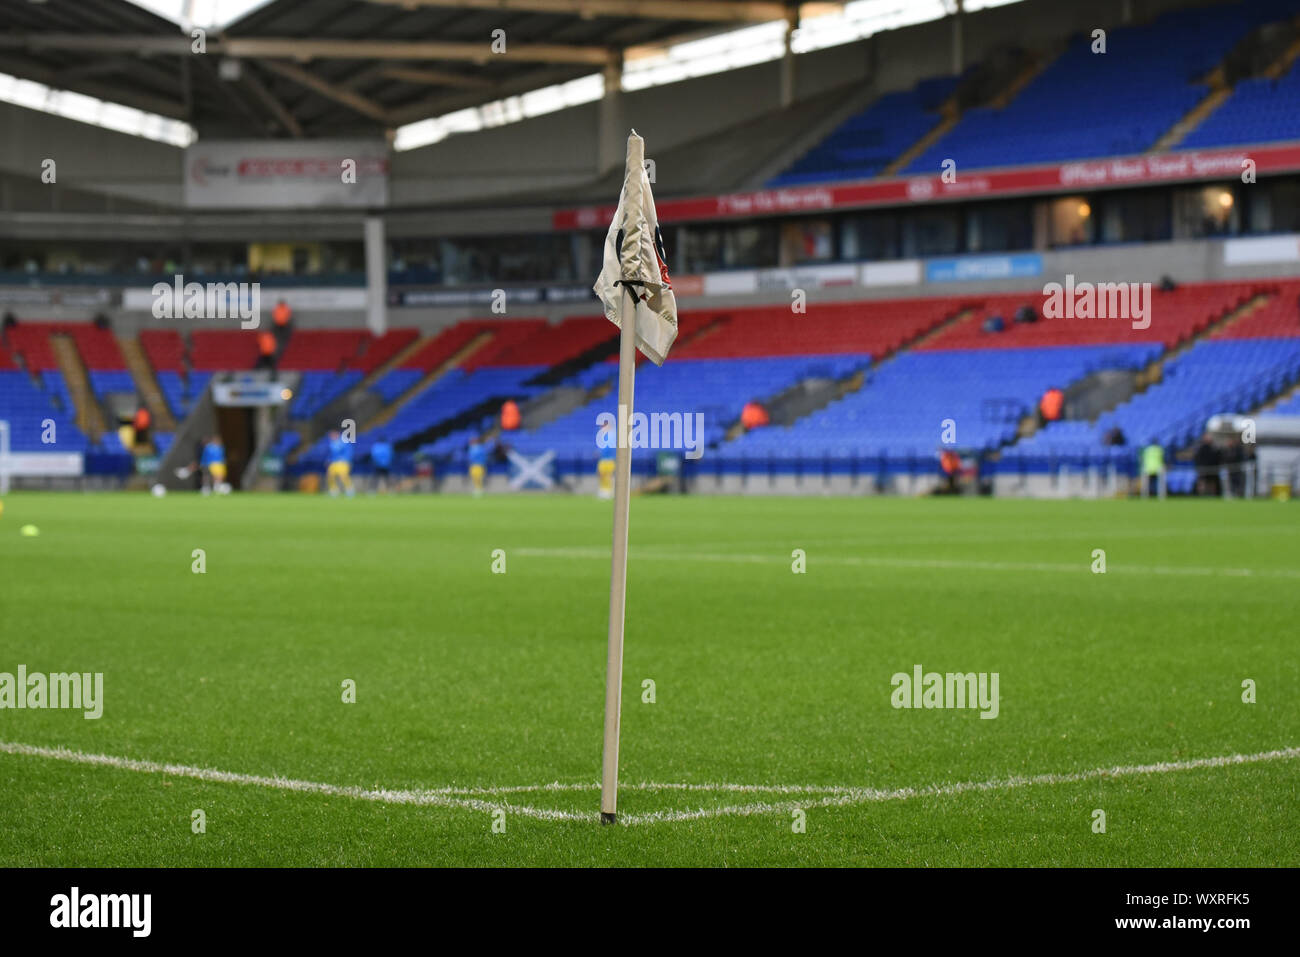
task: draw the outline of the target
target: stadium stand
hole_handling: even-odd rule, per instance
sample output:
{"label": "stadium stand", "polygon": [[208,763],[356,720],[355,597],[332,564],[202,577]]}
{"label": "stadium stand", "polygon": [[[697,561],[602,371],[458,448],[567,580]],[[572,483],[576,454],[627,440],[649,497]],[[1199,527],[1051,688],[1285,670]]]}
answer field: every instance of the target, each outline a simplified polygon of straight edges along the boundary
{"label": "stadium stand", "polygon": [[[1120,318],[1102,319],[1070,316],[1042,319],[1046,298],[1042,290],[982,297],[977,310],[969,317],[919,346],[923,350],[1039,347],[1128,342],[1153,342],[1170,349],[1199,334],[1231,310],[1244,304],[1255,291],[1250,283],[1198,283],[1180,286],[1168,291],[1152,286],[1150,303],[1151,323],[1145,328],[1135,328],[1131,319]],[[1023,305],[1032,306],[1041,321],[1020,324],[1013,321],[1014,313]],[[995,334],[982,329],[984,319],[1001,315],[1006,321],[1004,330]]]}
{"label": "stadium stand", "polygon": [[[969,110],[952,130],[908,165],[906,173],[936,172],[945,158],[959,157],[963,169],[1008,166],[1144,152],[1206,95],[1205,76],[1244,37],[1260,24],[1292,15],[1281,3],[1239,3],[1172,11],[1147,24],[1110,30],[1105,54],[1093,54],[1090,37],[1076,37],[1067,51],[1002,109],[978,108]],[[1225,126],[1215,127],[1204,142],[1195,131],[1182,145],[1258,141],[1253,134],[1261,127],[1243,124],[1231,118],[1241,112],[1219,110]],[[1271,122],[1266,116],[1260,122],[1266,129]],[[1245,103],[1254,104],[1247,91]]]}
{"label": "stadium stand", "polygon": [[407,392],[454,357],[458,353],[487,331],[480,321],[467,320],[442,330],[399,364],[397,368],[391,369],[369,386],[370,390],[380,396],[386,404],[391,403]]}
{"label": "stadium stand", "polygon": [[[1164,365],[1162,381],[1093,421],[1065,421],[1053,423],[1017,445],[1003,457],[1009,462],[1042,464],[1047,460],[1081,465],[1106,451],[1107,457],[1123,460],[1133,457],[1134,447],[1154,440],[1169,448],[1183,448],[1195,441],[1209,416],[1224,412],[1253,410],[1300,379],[1300,321],[1295,302],[1300,285],[1294,282],[1258,284],[1203,284],[1198,300],[1220,306],[1243,297],[1268,296],[1266,300],[1198,340],[1185,355],[1174,356]],[[1117,427],[1128,440],[1123,448],[1108,452],[1104,437]]]}
{"label": "stadium stand", "polygon": [[[672,362],[659,369],[643,361],[636,409],[648,412],[698,411],[705,415],[704,441],[707,446],[717,445],[750,399],[771,397],[808,378],[842,380],[938,326],[962,310],[963,300],[947,298],[815,304],[806,315],[793,314],[787,305],[698,312],[682,323]],[[510,438],[513,447],[532,453],[553,449],[576,472],[594,455],[595,421],[600,412],[614,412],[615,398],[606,394],[537,429]],[[564,385],[593,389],[613,379],[617,358],[613,356],[564,380]],[[653,449],[633,455],[643,472],[653,459]],[[448,450],[442,445],[430,450],[436,453]]]}
{"label": "stadium stand", "polygon": [[251,330],[197,330],[190,334],[191,347],[189,353],[191,365],[194,370],[208,372],[253,369],[258,355],[256,333]]}
{"label": "stadium stand", "polygon": [[[65,414],[73,421],[94,423],[90,428],[99,429],[104,418],[97,406],[111,394],[134,396],[137,388],[112,333],[91,323],[33,321],[16,325],[8,331],[8,339],[15,355],[21,357],[22,364],[51,407]],[[107,428],[90,447],[112,453],[123,452],[115,430]],[[61,348],[67,365],[61,364],[59,356]]]}
{"label": "stadium stand", "polygon": [[1268,300],[1251,312],[1215,331],[1211,336],[1215,339],[1264,338],[1285,338],[1300,335],[1300,308],[1296,305],[1300,299],[1300,282],[1279,281],[1265,284],[1252,284],[1255,291],[1269,296]]}
{"label": "stadium stand", "polygon": [[[1178,449],[1192,444],[1202,432],[1209,417],[1222,412],[1253,409],[1300,378],[1300,338],[1290,339],[1258,339],[1208,340],[1197,342],[1186,354],[1172,359],[1165,367],[1163,380],[1092,422],[1057,422],[1021,443],[1013,452],[1012,458],[1079,458],[1098,455],[1104,448],[1104,436],[1111,428],[1119,427],[1134,447],[1154,441],[1167,448]],[[1132,448],[1114,454],[1132,456]]]}
{"label": "stadium stand", "polygon": [[178,331],[170,329],[148,329],[140,331],[139,338],[140,344],[147,360],[154,370],[159,387],[170,411],[179,421],[187,415],[195,399],[206,385],[209,373],[187,373],[185,342]]}
{"label": "stadium stand", "polygon": [[305,371],[320,371],[337,372],[355,358],[368,334],[363,330],[356,329],[334,330],[321,330],[299,329],[293,333],[279,361],[281,368]]}
{"label": "stadium stand", "polygon": [[937,77],[920,82],[912,90],[884,95],[868,108],[843,123],[827,137],[769,183],[773,188],[845,179],[863,179],[875,176],[938,123],[937,110],[952,92],[958,81],[956,77]]}
{"label": "stadium stand", "polygon": [[296,419],[310,418],[336,398],[360,382],[363,372],[348,367],[369,335],[365,330],[298,330],[294,331],[278,362],[281,369],[301,372],[301,378],[290,409],[290,416]]}
{"label": "stadium stand", "polygon": [[10,347],[16,357],[20,357],[26,369],[32,373],[39,373],[58,370],[58,363],[50,339],[50,330],[48,324],[37,322],[19,323],[9,331],[8,336]]}
{"label": "stadium stand", "polygon": [[[0,417],[9,422],[10,432],[10,447],[14,452],[48,450],[48,445],[41,441],[47,419],[54,423],[59,451],[84,452],[90,447],[86,437],[75,425],[70,414],[70,404],[56,406],[50,393],[37,388],[28,372],[18,366],[9,350],[0,345]],[[34,345],[31,351],[39,359],[42,355],[40,345]],[[17,337],[34,344],[36,337],[21,335]],[[9,332],[11,343],[14,337],[17,327]],[[62,387],[62,381],[60,376],[56,381]]]}
{"label": "stadium stand", "polygon": [[[1028,305],[1043,313],[1043,291],[813,304],[804,316],[784,305],[702,310],[684,315],[672,362],[661,369],[642,362],[637,409],[646,412],[704,412],[704,439],[719,470],[804,468],[825,461],[869,460],[885,471],[931,470],[941,421],[958,422],[958,447],[985,454],[1000,452],[1006,468],[1047,462],[1122,462],[1151,437],[1176,450],[1195,440],[1210,413],[1254,408],[1293,387],[1300,378],[1300,280],[1191,283],[1152,293],[1150,326],[1139,330],[1127,320],[1056,318],[1027,323],[1008,321],[1002,332],[984,332],[984,320]],[[384,402],[384,414],[359,435],[359,459],[379,433],[396,442],[408,465],[412,451],[457,469],[469,438],[493,427],[496,412],[507,397],[523,402],[560,387],[588,393],[575,409],[505,439],[525,454],[556,451],[566,471],[587,471],[593,459],[596,416],[613,410],[616,329],[602,316],[571,316],[552,326],[540,319],[467,319],[443,329],[369,386]],[[66,335],[76,342],[98,396],[135,391],[113,334],[88,324],[26,323],[10,328],[3,367],[6,408],[36,408],[71,427],[72,398],[58,366],[50,336]],[[416,330],[397,330],[377,339],[362,329],[298,330],[290,342],[281,364],[303,374],[292,417],[305,420],[419,340]],[[215,372],[248,369],[254,356],[253,334],[243,331],[195,330],[190,351],[175,330],[144,330],[138,337],[172,409],[181,418]],[[1020,440],[1021,423],[1048,386],[1066,387],[1099,370],[1141,370],[1164,358],[1163,379],[1093,421],[1059,420]],[[746,401],[767,401],[807,379],[845,383],[865,372],[860,384],[792,423],[743,432],[735,427]],[[323,438],[302,453],[298,470],[320,467],[325,450]],[[298,431],[279,434],[271,451],[286,456],[302,445]],[[1123,429],[1129,444],[1115,449],[1103,441],[1112,427]],[[652,468],[653,449],[636,454],[638,472]],[[104,450],[116,448],[116,436],[105,435]],[[30,429],[14,440],[31,443]],[[161,450],[172,437],[158,435]]]}
{"label": "stadium stand", "polygon": [[156,373],[169,372],[183,374],[185,370],[185,344],[179,333],[170,329],[147,329],[140,332],[139,339],[143,350],[150,364]]}
{"label": "stadium stand", "polygon": [[367,376],[373,373],[415,342],[419,337],[418,329],[400,328],[387,330],[382,336],[377,337],[371,336],[363,341],[356,357],[351,360],[349,367]]}
{"label": "stadium stand", "polygon": [[[1109,30],[1105,54],[1093,53],[1091,37],[1080,35],[1071,39],[1068,49],[1002,106],[978,105],[965,111],[953,127],[907,164],[904,174],[937,173],[944,160],[957,158],[963,170],[1144,153],[1207,96],[1206,78],[1235,45],[1260,25],[1292,18],[1295,9],[1283,0],[1263,0],[1170,11],[1152,22]],[[939,124],[939,109],[957,88],[961,78],[947,76],[928,78],[906,91],[887,93],[837,127],[768,183],[771,188],[861,179],[880,175]],[[1299,63],[1280,79],[1248,78],[1240,82],[1230,97],[1181,140],[1179,149],[1280,141],[1300,137],[1300,119],[1294,106],[1300,86]]]}
{"label": "stadium stand", "polygon": [[1182,141],[1179,148],[1192,149],[1240,143],[1259,144],[1300,138],[1300,113],[1295,106],[1300,100],[1300,61],[1277,81],[1265,77],[1247,78],[1238,83],[1229,98]]}
{"label": "stadium stand", "polygon": [[786,428],[770,427],[750,432],[717,451],[723,460],[766,459],[789,463],[833,457],[842,459],[876,457],[892,466],[916,468],[919,461],[932,462],[938,451],[944,420],[953,420],[957,429],[957,447],[989,452],[1015,439],[1021,418],[1030,413],[1042,392],[1054,384],[1073,381],[1099,368],[1139,367],[1159,353],[1159,345],[1063,346],[1045,349],[934,350],[904,353],[872,373],[862,389]]}
{"label": "stadium stand", "polygon": [[[1153,293],[1151,326],[1136,330],[1125,320],[1047,318],[1033,323],[1008,322],[999,334],[982,331],[985,318],[1012,315],[1025,304],[1042,313],[1043,292],[813,304],[808,315],[794,315],[785,305],[699,311],[685,316],[673,362],[661,370],[643,362],[637,409],[645,412],[695,410],[705,413],[705,438],[722,470],[868,457],[888,469],[926,469],[937,446],[937,424],[948,418],[960,423],[960,447],[1002,454],[1007,463],[1096,456],[1109,461],[1132,456],[1132,448],[1108,449],[1102,440],[1117,425],[1135,444],[1153,436],[1175,449],[1193,440],[1208,413],[1258,405],[1300,379],[1300,320],[1295,307],[1300,281],[1193,283]],[[525,401],[557,387],[602,392],[552,421],[510,436],[509,444],[529,454],[554,450],[572,471],[589,467],[597,414],[614,409],[612,396],[614,328],[601,316],[575,316],[551,326],[540,320],[464,320],[445,329],[370,386],[386,403],[386,422],[360,435],[359,457],[380,431],[403,446],[456,467],[469,438],[491,427],[496,408],[506,397]],[[71,336],[86,362],[97,396],[135,390],[112,334],[88,324],[19,324],[8,337],[26,372],[6,353],[6,396],[18,407],[36,407],[67,419],[73,404],[49,341],[54,333]],[[418,340],[416,330],[398,330],[378,339],[361,329],[297,331],[281,363],[303,374],[292,417],[308,418]],[[243,331],[196,330],[188,372],[184,339],[172,330],[145,330],[139,339],[171,407],[181,418],[213,373],[251,366],[253,336]],[[1138,369],[1198,337],[1205,337],[1167,363],[1163,381],[1092,422],[1058,421],[1017,443],[1019,425],[1046,387],[1067,385],[1099,369]],[[766,400],[807,379],[844,381],[867,369],[862,387],[787,426],[776,425],[726,439],[747,400]],[[479,346],[398,406],[392,404],[475,342]],[[286,430],[272,448],[284,456],[300,447],[299,433]],[[325,451],[322,439],[302,454],[301,468],[316,468]],[[645,472],[653,457],[650,449],[635,458]]]}
{"label": "stadium stand", "polygon": [[966,302],[948,297],[864,302],[820,303],[810,306],[807,314],[792,313],[789,304],[713,311],[706,318],[725,319],[717,331],[696,341],[685,341],[673,352],[674,358],[740,358],[757,356],[855,354],[878,360],[957,314]]}
{"label": "stadium stand", "polygon": [[[396,442],[415,441],[445,420],[462,417],[493,399],[519,398],[536,393],[542,387],[526,387],[523,382],[546,370],[544,366],[513,366],[501,361],[520,345],[547,327],[542,319],[494,320],[469,319],[445,329],[369,387],[391,407],[380,424],[372,424],[357,437],[359,456],[367,454],[378,430]],[[327,439],[323,436],[301,455],[300,461],[311,468],[319,463],[327,450]],[[460,354],[460,365],[433,376]],[[470,355],[462,354],[477,341],[481,343]],[[423,381],[425,386],[410,396],[406,395]]]}
{"label": "stadium stand", "polygon": [[615,343],[618,330],[602,316],[596,317],[568,317],[557,325],[543,328],[531,327],[505,343],[491,356],[482,358],[481,362],[501,366],[515,366],[532,365],[557,366],[600,346]]}

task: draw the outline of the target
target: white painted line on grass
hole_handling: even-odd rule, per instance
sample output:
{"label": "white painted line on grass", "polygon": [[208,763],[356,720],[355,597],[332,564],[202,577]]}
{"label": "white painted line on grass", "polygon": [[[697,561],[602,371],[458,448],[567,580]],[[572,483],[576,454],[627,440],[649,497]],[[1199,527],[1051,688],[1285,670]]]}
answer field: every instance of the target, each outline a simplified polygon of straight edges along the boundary
{"label": "white painted line on grass", "polygon": [[382,803],[450,807],[489,812],[499,809],[545,820],[596,820],[598,814],[531,808],[488,802],[465,796],[454,796],[446,790],[406,790],[335,785],[288,778],[253,775],[191,766],[81,752],[63,748],[51,748],[0,741],[0,752],[11,754],[146,773],[188,778],[215,783],[245,785]]}
{"label": "white painted line on grass", "polygon": [[[854,786],[709,784],[641,782],[619,786],[626,791],[665,791],[804,795],[807,800],[621,814],[618,821],[625,825],[668,823],[726,816],[787,813],[791,810],[961,795],[965,793],[1010,790],[1024,787],[1167,773],[1300,758],[1300,746],[1247,754],[1234,754],[1172,762],[1097,768],[1088,770],[924,786],[917,788],[881,789]],[[599,790],[599,783],[563,783],[477,788],[449,787],[421,790],[407,790],[334,785],[280,777],[261,776],[190,766],[87,753],[59,747],[45,747],[0,741],[0,753],[200,780],[206,782],[245,785],[383,803],[456,808],[484,812],[501,811],[544,821],[596,821],[597,812],[568,811],[486,801],[482,798],[524,793]]]}
{"label": "white painted line on grass", "polygon": [[[1027,571],[1079,573],[1090,571],[1090,558],[1073,563],[1022,562],[995,562],[975,560],[825,555],[809,558],[819,564],[850,566],[1023,572]],[[1207,576],[1300,578],[1300,569],[1260,569],[1217,567],[1126,565],[1111,558],[1108,572],[1174,576]],[[780,554],[704,553],[685,551],[656,551],[651,548],[632,548],[629,555],[631,559],[666,562],[681,561],[745,564],[789,564],[790,558]],[[529,557],[609,560],[609,548],[596,547],[544,548],[522,547],[510,550],[512,554]]]}
{"label": "white painted line on grass", "polygon": [[1246,755],[1236,754],[1171,762],[1098,768],[1076,772],[1013,777],[983,781],[887,790],[868,788],[848,788],[842,793],[827,795],[812,801],[793,801],[776,804],[762,803],[681,811],[661,811],[629,815],[626,824],[640,824],[675,822],[727,815],[742,816],[771,813],[788,813],[796,809],[841,806],[928,797],[942,797],[974,792],[1010,790],[1028,786],[1065,784],[1083,781],[1165,773],[1300,758],[1300,746]]}

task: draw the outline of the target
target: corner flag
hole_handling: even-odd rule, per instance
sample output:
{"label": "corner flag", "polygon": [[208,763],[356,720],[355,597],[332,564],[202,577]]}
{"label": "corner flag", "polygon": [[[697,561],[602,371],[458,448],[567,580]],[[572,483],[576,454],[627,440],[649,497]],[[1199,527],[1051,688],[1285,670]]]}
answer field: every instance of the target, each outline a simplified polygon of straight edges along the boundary
{"label": "corner flag", "polygon": [[635,301],[635,325],[637,344],[641,351],[657,365],[662,365],[677,334],[677,312],[649,180],[644,167],[644,140],[632,130],[628,139],[624,182],[615,216],[608,231],[604,249],[602,270],[593,288],[603,304],[606,317],[617,326],[621,326],[622,284],[632,284]]}
{"label": "corner flag", "polygon": [[644,168],[644,141],[633,130],[628,138],[624,182],[616,214],[607,235],[603,267],[593,289],[603,302],[606,316],[620,328],[618,403],[619,432],[616,447],[614,511],[601,793],[601,821],[611,824],[616,822],[618,765],[630,486],[630,452],[627,430],[632,414],[636,347],[661,366],[677,334],[676,304],[666,266],[650,184]]}

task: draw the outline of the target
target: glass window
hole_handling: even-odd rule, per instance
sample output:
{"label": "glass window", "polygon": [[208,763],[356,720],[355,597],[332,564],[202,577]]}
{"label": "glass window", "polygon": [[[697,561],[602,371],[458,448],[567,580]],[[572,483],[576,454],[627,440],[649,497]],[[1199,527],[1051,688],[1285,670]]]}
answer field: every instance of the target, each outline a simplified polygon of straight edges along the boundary
{"label": "glass window", "polygon": [[1217,184],[1176,190],[1173,198],[1175,238],[1195,238],[1226,235],[1237,232],[1237,218],[1236,199],[1232,187]]}
{"label": "glass window", "polygon": [[781,230],[780,265],[789,265],[828,261],[834,258],[834,241],[832,225],[830,219],[805,219],[782,223]]}
{"label": "glass window", "polygon": [[1027,201],[987,203],[976,204],[968,209],[966,217],[966,249],[970,252],[999,252],[1030,249],[1033,245],[1031,203]]}
{"label": "glass window", "polygon": [[902,244],[903,256],[908,258],[951,254],[961,252],[961,214],[955,207],[915,210],[902,219]]}
{"label": "glass window", "polygon": [[1262,181],[1245,191],[1249,200],[1249,231],[1257,233],[1278,232],[1300,232],[1300,178],[1280,178]]}
{"label": "glass window", "polygon": [[1047,246],[1054,247],[1081,245],[1094,242],[1096,235],[1096,220],[1093,201],[1082,195],[1075,195],[1048,200],[1044,203],[1046,219]]}
{"label": "glass window", "polygon": [[571,281],[574,276],[572,245],[567,234],[558,233],[538,236],[476,237],[440,241],[440,257],[444,282],[459,284],[481,284],[501,282]]}
{"label": "glass window", "polygon": [[870,261],[896,259],[900,257],[899,228],[899,215],[893,212],[851,215],[844,219],[841,234],[843,258],[847,260],[863,260]]}
{"label": "glass window", "polygon": [[1171,196],[1167,190],[1104,193],[1098,196],[1098,205],[1103,206],[1102,221],[1102,241],[1107,242],[1140,242],[1163,241],[1171,238]]}
{"label": "glass window", "polygon": [[726,231],[723,251],[724,265],[733,268],[758,268],[776,265],[778,253],[778,230],[773,224],[747,224],[728,227]]}
{"label": "glass window", "polygon": [[717,270],[723,266],[723,239],[722,230],[717,227],[702,227],[688,226],[683,229],[684,239],[684,253],[687,273],[697,273]]}

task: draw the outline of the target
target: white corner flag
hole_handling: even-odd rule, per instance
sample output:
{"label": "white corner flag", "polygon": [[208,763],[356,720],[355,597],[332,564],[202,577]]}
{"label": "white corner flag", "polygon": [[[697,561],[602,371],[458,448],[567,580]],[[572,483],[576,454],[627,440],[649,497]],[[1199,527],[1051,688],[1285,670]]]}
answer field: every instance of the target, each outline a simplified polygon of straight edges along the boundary
{"label": "white corner flag", "polygon": [[617,326],[622,326],[623,291],[630,284],[635,303],[636,346],[657,365],[662,365],[677,334],[677,309],[668,272],[651,188],[644,166],[644,140],[633,130],[628,138],[624,181],[617,209],[605,241],[602,270],[593,288],[603,304],[606,317]]}
{"label": "white corner flag", "polygon": [[617,808],[618,763],[630,489],[630,452],[627,431],[632,414],[636,347],[661,366],[677,334],[676,304],[666,266],[650,184],[644,166],[644,140],[633,130],[628,139],[624,182],[615,216],[607,235],[603,267],[593,289],[602,301],[607,318],[620,328],[619,375],[613,534],[601,793],[601,822],[615,824]]}

